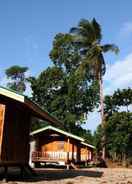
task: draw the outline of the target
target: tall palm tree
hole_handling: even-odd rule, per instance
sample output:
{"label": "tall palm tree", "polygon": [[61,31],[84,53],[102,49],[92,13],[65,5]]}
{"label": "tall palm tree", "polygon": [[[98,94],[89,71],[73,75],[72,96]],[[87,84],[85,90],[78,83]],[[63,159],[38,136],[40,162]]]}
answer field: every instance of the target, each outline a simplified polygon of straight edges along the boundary
{"label": "tall palm tree", "polygon": [[[85,19],[82,19],[79,23],[77,27],[75,27],[71,28],[70,33],[73,35],[75,43],[79,46],[80,50],[81,57],[82,59],[79,66],[78,71],[83,71],[84,74],[87,66],[91,68],[91,72],[93,73],[95,78],[99,81],[100,97],[100,104],[101,120],[101,124],[103,128],[104,126],[104,121],[105,123],[104,114],[104,106],[103,87],[103,77],[106,71],[106,64],[104,58],[103,53],[110,51],[117,53],[118,53],[119,50],[117,46],[113,44],[107,44],[103,45],[101,44],[102,36],[101,31],[101,27],[98,22],[94,19],[91,21],[89,21]],[[105,160],[105,146],[103,146],[103,151],[102,149],[103,154],[102,156]]]}

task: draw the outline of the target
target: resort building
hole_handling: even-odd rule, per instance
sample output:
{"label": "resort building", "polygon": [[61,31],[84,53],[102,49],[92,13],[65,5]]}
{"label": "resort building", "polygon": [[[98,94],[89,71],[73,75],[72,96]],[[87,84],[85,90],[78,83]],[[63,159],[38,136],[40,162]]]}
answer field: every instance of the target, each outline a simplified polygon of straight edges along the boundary
{"label": "resort building", "polygon": [[34,163],[34,164],[38,165],[38,163],[57,163],[63,165],[67,165],[70,163],[74,164],[87,163],[93,159],[93,156],[94,146],[86,143],[84,139],[80,137],[67,132],[55,127],[51,126],[47,126],[45,127],[34,131],[30,134],[31,138],[30,147],[30,152],[31,158],[30,163]]}

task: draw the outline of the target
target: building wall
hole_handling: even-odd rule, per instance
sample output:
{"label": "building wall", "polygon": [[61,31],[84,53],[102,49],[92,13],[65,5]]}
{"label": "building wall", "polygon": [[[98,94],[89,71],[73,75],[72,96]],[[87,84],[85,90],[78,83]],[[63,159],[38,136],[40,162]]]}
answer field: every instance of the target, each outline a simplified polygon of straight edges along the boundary
{"label": "building wall", "polygon": [[76,141],[74,141],[70,139],[69,146],[67,140],[68,139],[62,138],[64,139],[57,137],[59,138],[55,137],[51,139],[50,139],[46,141],[46,139],[44,142],[40,140],[41,144],[40,142],[41,145],[39,146],[41,147],[40,150],[43,151],[61,151],[68,152],[66,151],[72,152],[76,152],[77,150],[77,145]]}
{"label": "building wall", "polygon": [[5,106],[5,112],[3,129],[3,133],[1,143],[1,162],[16,163],[28,163],[29,157],[29,133],[30,119],[31,115],[28,111],[27,109],[26,109],[18,103],[13,100],[3,97],[0,96],[0,104],[4,104]]}

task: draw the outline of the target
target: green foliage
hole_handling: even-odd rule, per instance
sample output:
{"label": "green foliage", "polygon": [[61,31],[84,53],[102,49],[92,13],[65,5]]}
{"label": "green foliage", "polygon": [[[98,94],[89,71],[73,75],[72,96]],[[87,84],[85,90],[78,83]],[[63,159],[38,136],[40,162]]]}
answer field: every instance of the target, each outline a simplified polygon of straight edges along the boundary
{"label": "green foliage", "polygon": [[132,148],[132,141],[131,143],[132,137],[132,113],[128,112],[116,112],[112,114],[112,115],[105,124],[105,127],[103,128],[99,125],[94,135],[95,144],[98,152],[101,150],[102,150],[102,145],[100,144],[102,137],[102,135],[106,134],[106,143],[105,141],[106,147],[107,157],[113,160],[114,161],[119,161],[121,162],[126,161],[126,160],[131,158],[132,151],[131,146]]}
{"label": "green foliage", "polygon": [[[95,18],[91,21],[84,19],[80,20],[79,25],[78,23],[77,27],[72,28],[70,31],[73,37],[74,43],[74,44],[78,46],[80,55],[80,62],[76,72],[78,76],[81,76],[81,78],[86,78],[84,77],[88,74],[93,79],[97,80],[99,83],[99,96],[100,106],[100,110],[102,125],[103,126],[104,119],[105,119],[104,115],[104,111],[103,92],[103,75],[105,74],[106,70],[106,63],[103,54],[109,51],[111,51],[115,53],[118,53],[119,50],[117,46],[113,44],[108,44],[102,45],[101,40],[102,42],[102,30],[100,25],[96,20]],[[102,134],[102,139],[106,139],[105,138]],[[104,144],[103,142],[102,145]]]}
{"label": "green foliage", "polygon": [[[80,44],[75,41],[75,36],[71,34],[67,33],[63,34],[64,33],[60,33],[55,36],[53,43],[53,47],[50,53],[50,57],[53,63],[53,66],[45,70],[35,79],[31,78],[31,85],[33,93],[33,99],[43,107],[56,116],[62,121],[66,130],[73,132],[77,134],[81,124],[85,123],[86,118],[89,112],[92,112],[94,108],[98,105],[99,93],[98,94],[99,88],[98,83],[91,74],[91,71],[88,65],[83,66],[82,61],[82,56]],[[80,65],[84,67],[84,69],[80,71]]]}
{"label": "green foliage", "polygon": [[[131,141],[132,137],[132,114],[129,110],[129,106],[132,105],[132,89],[128,87],[128,89],[119,90],[115,91],[113,95],[111,96],[106,96],[105,99],[105,107],[106,121],[104,126],[103,127],[99,126],[96,131],[95,136],[95,145],[97,146],[97,150],[100,151],[102,146],[100,143],[103,135],[105,135],[106,139],[105,141],[107,156],[111,159],[115,161],[125,162],[126,164],[127,160],[132,160],[131,154],[132,156],[132,148],[131,150],[132,145]],[[122,107],[126,107],[126,112],[125,110],[124,112],[125,108],[122,109]]]}
{"label": "green foliage", "polygon": [[53,43],[53,47],[49,55],[54,64],[59,67],[63,67],[65,71],[66,72],[68,73],[77,68],[79,64],[80,60],[80,56],[78,50],[78,45],[75,45],[73,41],[73,36],[69,34],[65,33],[67,34],[58,33],[55,37]]}
{"label": "green foliage", "polygon": [[126,112],[116,112],[118,113],[114,113],[109,119],[106,125],[105,130],[107,138],[107,142],[106,145],[107,151],[109,154],[109,156],[115,160],[123,160],[124,158],[126,159],[130,157],[131,157],[132,151],[131,146],[132,148],[132,113]]}
{"label": "green foliage", "polygon": [[115,92],[113,95],[113,100],[114,104],[118,107],[122,106],[126,107],[127,111],[129,111],[129,105],[131,105],[132,103],[132,89],[130,88],[121,90],[119,89],[116,91]]}
{"label": "green foliage", "polygon": [[113,96],[107,96],[109,95],[105,96],[104,105],[104,111],[106,115],[107,118],[113,114],[113,113],[118,111],[118,107],[116,106],[116,102],[115,101],[117,100],[113,99]]}
{"label": "green foliage", "polygon": [[84,132],[81,128],[81,124],[85,123],[88,113],[93,111],[94,108],[97,107],[99,99],[99,90],[98,75],[102,76],[105,72],[105,62],[103,56],[103,52],[112,51],[117,52],[118,48],[113,44],[101,45],[102,34],[101,31],[101,27],[98,22],[94,19],[90,21],[83,19],[81,19],[77,27],[71,28],[70,33],[60,33],[56,35],[53,41],[53,47],[49,55],[52,62],[53,62],[53,66],[45,70],[36,78],[30,78],[33,95],[33,99],[43,107],[56,116],[62,121],[66,130],[79,134],[79,129]]}
{"label": "green foliage", "polygon": [[26,67],[22,67],[15,65],[11,67],[5,70],[7,71],[5,71],[7,78],[11,81],[9,82],[8,82],[7,86],[11,89],[16,91],[22,93],[25,91],[26,87],[25,83],[26,79],[25,76],[25,72],[29,69]]}
{"label": "green foliage", "polygon": [[87,143],[95,145],[93,144],[95,144],[94,141],[94,137],[91,132],[90,130],[82,129],[80,130],[80,134],[78,134],[79,136],[84,138]]}
{"label": "green foliage", "polygon": [[107,118],[113,114],[114,112],[118,112],[119,111],[121,107],[125,107],[127,112],[129,112],[129,106],[132,105],[132,89],[130,88],[126,89],[121,89],[123,90],[118,89],[117,92],[116,90],[112,96],[107,96],[105,97],[104,106],[105,104],[104,110],[105,108],[105,113],[107,116]]}
{"label": "green foliage", "polygon": [[32,117],[32,123],[30,128],[32,128],[30,130],[31,132],[44,127],[49,125],[48,122],[40,120],[39,119],[34,117],[33,119]]}
{"label": "green foliage", "polygon": [[94,81],[90,84],[91,83],[86,83],[86,79],[85,81],[81,81],[77,79],[72,71],[72,73],[68,73],[64,71],[62,67],[53,66],[48,68],[41,73],[36,79],[34,78],[30,78],[31,85],[33,93],[33,100],[34,100],[42,107],[62,121],[65,128],[67,130],[74,133],[78,134],[78,131],[73,131],[83,123],[85,123],[85,117],[88,112],[91,112],[97,104],[98,98],[98,84]]}

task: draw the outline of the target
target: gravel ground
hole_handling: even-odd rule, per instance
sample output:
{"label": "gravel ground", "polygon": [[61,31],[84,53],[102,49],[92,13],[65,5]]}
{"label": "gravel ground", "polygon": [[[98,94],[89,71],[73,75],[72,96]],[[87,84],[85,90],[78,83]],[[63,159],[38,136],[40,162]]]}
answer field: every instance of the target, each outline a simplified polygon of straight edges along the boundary
{"label": "gravel ground", "polygon": [[88,169],[70,170],[51,170],[45,169],[37,170],[38,176],[33,179],[27,179],[24,181],[9,181],[8,184],[31,184],[35,183],[38,184],[132,184],[132,169],[120,168],[104,168],[106,169],[98,168],[90,168],[92,169]]}

